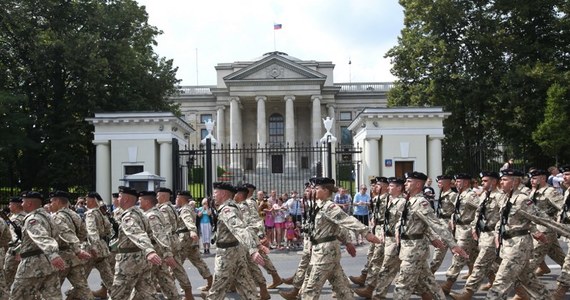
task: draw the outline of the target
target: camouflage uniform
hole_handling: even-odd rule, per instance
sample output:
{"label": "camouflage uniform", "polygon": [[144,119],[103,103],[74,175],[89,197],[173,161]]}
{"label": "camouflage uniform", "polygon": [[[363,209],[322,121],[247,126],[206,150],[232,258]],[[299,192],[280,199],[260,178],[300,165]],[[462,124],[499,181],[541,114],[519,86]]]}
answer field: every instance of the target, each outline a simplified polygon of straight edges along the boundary
{"label": "camouflage uniform", "polygon": [[[441,194],[439,201],[439,207],[440,213],[438,217],[446,224],[450,224],[451,220],[451,217],[454,212],[454,204],[457,198],[458,194],[451,189]],[[443,249],[435,248],[430,265],[430,270],[433,274],[439,269],[445,258],[445,256],[448,251],[448,247]]]}
{"label": "camouflage uniform", "polygon": [[150,253],[156,252],[150,239],[152,232],[148,221],[144,216],[142,211],[137,207],[133,206],[125,210],[121,216],[121,220],[117,239],[111,242],[113,251],[116,252],[116,259],[113,283],[110,293],[112,299],[117,300],[128,299],[133,289],[137,292],[138,299],[148,300],[153,299],[154,289],[154,285],[151,278],[151,265],[146,258]]}
{"label": "camouflage uniform", "polygon": [[[178,263],[182,266],[185,260],[188,259],[198,270],[201,276],[205,279],[211,275],[209,268],[202,258],[199,249],[199,245],[190,237],[190,232],[194,232],[197,233],[196,223],[196,216],[191,206],[187,204],[179,209],[178,227],[177,231],[180,248],[176,255]],[[177,279],[187,275],[183,267],[173,270]],[[182,289],[193,289],[189,280],[185,283],[179,282]]]}
{"label": "camouflage uniform", "polygon": [[53,214],[52,217],[59,231],[57,239],[59,246],[59,253],[68,267],[59,273],[61,284],[67,278],[73,287],[73,293],[82,299],[94,299],[87,282],[87,277],[85,273],[84,262],[75,254],[81,251],[81,242],[86,240],[87,236],[85,225],[79,215],[68,208],[62,208]]}
{"label": "camouflage uniform", "polygon": [[85,224],[87,232],[87,237],[86,250],[94,256],[85,264],[86,276],[88,277],[94,267],[99,271],[102,282],[106,288],[110,289],[113,283],[113,271],[109,260],[110,252],[107,244],[105,240],[111,235],[112,229],[111,223],[109,221],[102,213],[98,207],[95,207],[87,210],[85,214]]}
{"label": "camouflage uniform", "polygon": [[[256,209],[253,215],[251,209],[249,202],[248,204],[246,199],[243,202],[237,203],[237,205],[241,212],[243,221],[247,226],[254,234],[259,236],[259,233],[263,233],[263,231],[260,227],[260,219]],[[266,280],[257,264],[251,260],[247,261],[249,271],[252,275],[254,282],[258,285],[266,285]]]}
{"label": "camouflage uniform", "polygon": [[[570,287],[570,246],[567,253],[565,257],[564,263],[561,270],[561,274],[559,276],[557,280],[559,285],[563,286],[564,287]],[[570,201],[570,188],[569,188],[564,191],[564,197],[565,201]],[[566,219],[567,220],[560,220],[560,222],[566,224],[570,224],[570,220]],[[569,240],[565,238],[567,242]]]}
{"label": "camouflage uniform", "polygon": [[402,262],[400,266],[400,271],[395,282],[394,299],[409,299],[412,293],[417,290],[421,293],[427,290],[418,290],[419,287],[426,289],[437,299],[445,299],[445,296],[436,281],[434,275],[430,272],[427,261],[429,254],[429,247],[425,236],[430,233],[430,229],[438,233],[440,238],[451,248],[457,246],[453,237],[446,224],[442,224],[436,217],[434,212],[429,202],[423,196],[423,192],[410,197],[406,204],[409,211],[406,219],[402,216],[396,226],[397,230],[400,231],[404,221],[406,226],[405,235],[400,235],[400,249],[399,258]]}
{"label": "camouflage uniform", "polygon": [[[9,226],[11,233],[12,239],[9,245],[4,261],[4,273],[7,286],[10,287],[14,281],[14,279],[19,262],[16,259],[16,249],[21,243],[16,234],[14,230],[13,226]],[[22,228],[26,214],[24,211],[17,214],[13,214],[9,217],[12,222],[21,228]]]}
{"label": "camouflage uniform", "polygon": [[314,222],[314,228],[311,234],[311,259],[310,263],[311,267],[305,284],[302,293],[302,299],[318,299],[322,288],[326,280],[330,280],[333,289],[336,293],[337,299],[353,299],[352,292],[349,287],[349,283],[340,265],[340,243],[337,238],[341,232],[341,228],[354,231],[358,234],[365,234],[369,229],[355,218],[346,214],[343,210],[331,201],[318,199],[316,202],[317,211]]}
{"label": "camouflage uniform", "polygon": [[[377,245],[373,243],[370,243],[370,249],[373,249],[372,255],[368,257],[368,267],[367,276],[365,282],[365,286],[375,286],[379,279],[377,275],[379,273],[383,263],[385,247],[381,244]],[[386,193],[381,195],[376,196],[372,201],[374,205],[372,213],[372,221],[374,225],[372,231],[377,237],[381,237],[383,235],[382,230],[384,223],[385,213],[389,194]]]}
{"label": "camouflage uniform", "polygon": [[[503,238],[500,252],[501,262],[491,289],[487,292],[487,299],[506,299],[510,288],[514,285],[515,281],[520,281],[532,299],[549,299],[550,295],[543,284],[537,278],[534,273],[534,269],[529,268],[529,261],[532,256],[532,239],[528,232],[537,232],[537,229],[530,220],[527,219],[518,211],[521,210],[533,215],[541,215],[533,203],[526,194],[517,189],[507,201],[504,201],[499,214],[505,213],[506,205],[509,202],[513,204],[508,216],[507,224],[504,225],[505,233],[508,237]],[[494,230],[499,232],[502,222],[498,222]]]}
{"label": "camouflage uniform", "polygon": [[58,228],[53,222],[48,213],[42,208],[38,208],[27,215],[24,219],[22,230],[22,242],[17,251],[21,258],[11,290],[10,300],[32,299],[37,295],[41,295],[45,300],[57,299],[61,300],[61,290],[59,277],[57,271],[51,266],[51,260],[59,257],[58,250],[58,245],[56,238],[58,235]]}
{"label": "camouflage uniform", "polygon": [[[259,236],[264,235],[265,231],[264,222],[259,215],[257,208],[257,203],[254,198],[250,198],[245,200],[245,202],[248,206],[249,212],[247,218],[251,218],[250,222],[256,223],[256,228],[255,234]],[[263,258],[265,263],[262,267],[270,274],[276,274],[277,270],[271,260],[269,256],[263,252],[260,253]]]}
{"label": "camouflage uniform", "polygon": [[217,248],[215,260],[215,272],[212,285],[206,298],[220,300],[224,298],[228,289],[234,278],[236,281],[236,287],[241,298],[246,300],[257,299],[257,291],[256,286],[250,274],[247,270],[247,262],[252,254],[258,251],[259,240],[247,227],[243,220],[239,210],[233,201],[228,199],[225,203],[221,205],[217,211],[218,215],[217,230],[216,234],[217,240],[216,242]]}
{"label": "camouflage uniform", "polygon": [[[0,248],[6,249],[9,243],[12,239],[11,233],[7,223],[2,221],[0,224]],[[0,300],[4,300],[8,299],[9,295],[9,289],[7,284],[5,278],[4,272],[0,272]],[[0,262],[4,261],[4,257],[5,253],[4,251],[0,251]]]}
{"label": "camouflage uniform", "polygon": [[[152,233],[150,237],[157,253],[162,258],[173,257],[171,245],[172,245],[172,239],[168,228],[162,214],[155,206],[144,212],[144,213],[148,220]],[[168,266],[164,262],[160,265],[152,265],[152,272],[160,287],[167,299],[178,299],[179,295],[176,288],[173,276],[170,273]],[[134,299],[138,299],[136,294]]]}

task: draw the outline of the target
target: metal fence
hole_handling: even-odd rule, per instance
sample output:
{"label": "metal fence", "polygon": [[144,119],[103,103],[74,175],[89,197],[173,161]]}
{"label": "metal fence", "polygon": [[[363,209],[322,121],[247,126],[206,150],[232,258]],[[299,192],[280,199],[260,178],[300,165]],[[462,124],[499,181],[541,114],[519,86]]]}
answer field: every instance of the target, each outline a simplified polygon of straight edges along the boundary
{"label": "metal fence", "polygon": [[[212,162],[212,181],[222,181],[234,184],[252,183],[260,190],[267,192],[274,190],[279,194],[294,191],[301,192],[309,178],[316,176],[330,176],[326,173],[328,157],[335,165],[337,183],[352,191],[354,186],[354,174],[360,166],[359,155],[362,149],[352,146],[338,145],[329,149],[327,145],[278,145],[248,145],[236,146],[220,145],[212,146],[211,152],[208,152],[205,145],[193,145],[187,150],[178,151],[173,159],[177,162],[174,167],[175,172],[174,189],[187,189],[192,192],[194,198],[202,198],[208,194],[206,173],[208,156],[210,155]],[[188,187],[182,186],[187,179]]]}

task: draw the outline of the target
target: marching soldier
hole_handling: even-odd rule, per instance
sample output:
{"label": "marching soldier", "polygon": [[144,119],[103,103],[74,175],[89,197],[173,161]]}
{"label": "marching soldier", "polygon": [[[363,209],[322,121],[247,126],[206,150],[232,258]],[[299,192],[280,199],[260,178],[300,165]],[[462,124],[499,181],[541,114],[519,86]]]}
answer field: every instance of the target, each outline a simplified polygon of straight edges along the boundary
{"label": "marching soldier", "polygon": [[216,226],[217,230],[214,238],[216,241],[217,248],[215,260],[215,273],[212,286],[205,298],[220,300],[224,298],[229,286],[234,278],[237,282],[236,287],[241,298],[246,300],[257,299],[257,293],[254,282],[250,274],[247,270],[246,259],[250,259],[261,265],[265,262],[259,253],[259,251],[269,252],[269,249],[260,244],[258,238],[250,231],[242,220],[238,209],[232,200],[236,190],[231,184],[220,182],[222,183],[214,183],[214,192],[215,206],[218,211],[218,218]]}
{"label": "marching soldier", "polygon": [[498,189],[499,174],[496,172],[481,172],[481,181],[484,192],[480,196],[480,204],[476,213],[476,218],[471,222],[472,233],[473,237],[478,241],[479,252],[474,264],[473,271],[465,284],[465,291],[461,294],[457,294],[451,293],[451,298],[464,300],[471,299],[474,294],[479,288],[485,276],[488,276],[491,284],[494,279],[496,271],[493,267],[497,257],[494,239],[494,229],[500,218],[499,210],[506,198],[504,193]]}
{"label": "marching soldier", "polygon": [[81,243],[87,240],[87,235],[85,225],[80,216],[69,208],[69,193],[62,191],[55,191],[49,194],[50,200],[50,208],[54,222],[58,230],[58,234],[57,239],[59,247],[59,253],[66,263],[67,268],[59,273],[61,284],[67,278],[73,287],[72,293],[82,299],[94,299],[94,298],[88,285],[84,267],[85,261],[91,258],[90,254],[81,249]]}
{"label": "marching soldier", "polygon": [[135,289],[139,299],[148,300],[154,299],[154,284],[151,278],[151,265],[159,265],[163,262],[153,246],[149,236],[152,234],[150,226],[143,213],[136,205],[138,195],[137,191],[128,187],[120,187],[118,201],[119,206],[123,211],[117,238],[110,243],[111,248],[116,254],[115,272],[112,287],[110,293],[113,300],[129,299],[131,292]]}
{"label": "marching soldier", "polygon": [[[156,193],[152,191],[141,191],[139,194],[140,208],[144,211],[144,215],[148,220],[152,233],[150,236],[152,242],[155,247],[156,253],[162,258],[164,263],[160,265],[154,265],[152,268],[152,272],[160,287],[164,296],[170,300],[177,300],[179,297],[174,280],[168,268],[176,265],[171,246],[172,246],[172,241],[169,229],[164,220],[163,216],[157,208],[156,205],[157,204]],[[135,299],[138,297],[135,293]],[[188,298],[193,300],[193,297]]]}
{"label": "marching soldier", "polygon": [[[455,208],[455,204],[457,196],[457,193],[453,191],[451,181],[454,177],[451,175],[438,175],[436,179],[440,193],[438,200],[438,206],[436,211],[436,215],[444,224],[448,224],[451,231],[451,217],[453,214]],[[430,265],[430,269],[432,273],[435,273],[439,268],[443,262],[446,254],[448,250],[447,246],[443,248],[435,248]]]}
{"label": "marching soldier", "polygon": [[[191,207],[190,202],[192,198],[190,193],[187,191],[181,191],[177,193],[176,204],[179,208],[179,213],[177,231],[180,247],[176,256],[177,263],[181,266],[187,258],[198,270],[201,276],[207,280],[207,285],[199,289],[206,291],[211,287],[212,277],[209,269],[202,257],[199,250],[198,239],[199,239],[196,226],[196,216],[193,208]],[[183,284],[183,283],[179,281],[187,299],[192,296],[192,287],[189,280]],[[183,267],[177,267],[172,271],[177,272],[184,272],[176,275],[176,278],[182,278],[183,276],[187,276]]]}
{"label": "marching soldier", "polygon": [[22,201],[23,201],[21,197],[11,197],[9,204],[10,214],[9,218],[11,222],[10,228],[12,240],[8,245],[9,246],[7,252],[4,262],[4,271],[6,283],[8,287],[12,286],[16,272],[19,263],[16,259],[16,250],[21,243],[22,233],[22,228],[24,223],[24,219],[26,215],[23,209],[22,205]]}
{"label": "marching soldier", "polygon": [[[428,177],[420,172],[406,173],[406,181],[405,185],[408,197],[400,218],[396,226],[396,238],[399,248],[400,270],[395,282],[394,299],[409,299],[412,293],[420,287],[419,291],[424,298],[429,292],[437,299],[445,299],[445,296],[435,280],[434,274],[430,272],[427,260],[429,253],[429,248],[425,237],[432,230],[439,233],[439,237],[444,241],[454,254],[468,258],[468,254],[460,247],[456,243],[448,227],[437,219],[431,205],[423,196],[423,188]],[[441,240],[437,243],[431,242],[441,246]]]}
{"label": "marching soldier", "polygon": [[49,214],[43,209],[42,204],[43,196],[37,192],[31,191],[22,193],[23,204],[22,204],[24,211],[29,214],[25,217],[22,229],[22,239],[20,247],[16,249],[17,253],[21,260],[16,273],[14,282],[11,289],[10,300],[33,299],[36,295],[40,295],[45,299],[50,300],[61,299],[61,293],[60,280],[57,271],[63,271],[66,266],[64,260],[58,255],[58,245],[56,238],[58,235],[57,227],[52,220]]}
{"label": "marching soldier", "polygon": [[[561,270],[561,273],[557,280],[558,281],[557,288],[553,294],[553,300],[563,300],[570,286],[570,247],[565,257],[564,263]],[[561,167],[561,171],[563,174],[563,181],[566,188],[563,195],[564,199],[564,205],[562,211],[559,216],[559,222],[566,225],[570,224],[570,216],[568,212],[570,211],[570,165]]]}
{"label": "marching soldier", "polygon": [[[0,249],[7,249],[10,242],[11,244],[12,238],[11,232],[7,222],[0,222]],[[0,271],[0,300],[7,300],[9,296],[9,289],[5,279],[4,271]],[[6,253],[5,251],[0,251],[0,262],[4,261]],[[10,220],[3,212],[1,217]]]}

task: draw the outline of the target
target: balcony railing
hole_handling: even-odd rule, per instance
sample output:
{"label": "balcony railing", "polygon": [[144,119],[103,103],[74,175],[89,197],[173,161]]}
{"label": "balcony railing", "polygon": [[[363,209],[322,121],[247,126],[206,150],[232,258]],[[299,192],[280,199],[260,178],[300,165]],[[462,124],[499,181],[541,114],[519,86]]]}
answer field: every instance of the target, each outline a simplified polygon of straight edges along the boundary
{"label": "balcony railing", "polygon": [[333,85],[341,88],[340,92],[353,92],[351,93],[358,92],[386,92],[390,90],[394,85],[393,83],[389,82],[360,82],[356,83],[337,83]]}
{"label": "balcony railing", "polygon": [[209,85],[207,86],[180,86],[178,90],[179,91],[179,95],[177,96],[194,95],[212,95],[211,89],[217,87],[214,85]]}

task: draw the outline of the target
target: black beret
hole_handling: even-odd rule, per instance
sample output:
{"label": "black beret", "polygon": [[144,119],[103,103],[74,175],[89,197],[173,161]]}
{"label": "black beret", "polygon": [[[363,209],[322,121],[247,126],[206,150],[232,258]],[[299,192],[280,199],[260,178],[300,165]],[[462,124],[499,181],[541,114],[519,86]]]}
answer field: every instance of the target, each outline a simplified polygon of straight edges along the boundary
{"label": "black beret", "polygon": [[448,174],[442,174],[444,175],[440,175],[436,177],[436,181],[445,180],[449,180],[453,179],[453,176]]}
{"label": "black beret", "polygon": [[17,203],[21,203],[23,202],[22,197],[16,196],[12,197],[11,197],[9,201],[10,202]]}
{"label": "black beret", "polygon": [[389,183],[388,178],[384,177],[376,177],[377,184],[378,183]]}
{"label": "black beret", "polygon": [[177,194],[179,196],[187,197],[188,198],[192,198],[192,196],[190,192],[188,191],[178,191]]}
{"label": "black beret", "polygon": [[114,198],[118,198],[119,197],[119,193],[112,193],[112,197]]}
{"label": "black beret", "polygon": [[151,196],[156,197],[156,192],[152,191],[140,191],[138,194],[139,197],[147,196]]}
{"label": "black beret", "polygon": [[131,195],[137,197],[138,197],[138,194],[136,190],[129,187],[121,186],[119,188],[119,193],[121,193]]}
{"label": "black beret", "polygon": [[459,173],[454,176],[454,178],[457,180],[458,179],[471,180],[472,178],[472,176],[466,173]]}
{"label": "black beret", "polygon": [[309,182],[305,182],[304,185],[305,188],[307,188],[311,186],[311,183]]}
{"label": "black beret", "polygon": [[21,198],[25,199],[26,198],[34,198],[43,200],[44,198],[42,194],[38,192],[34,191],[26,191],[21,194]]}
{"label": "black beret", "polygon": [[216,189],[222,190],[226,190],[232,193],[236,193],[236,188],[232,185],[230,183],[224,182],[214,182],[213,184],[213,188]]}
{"label": "black beret", "polygon": [[94,192],[89,192],[86,197],[91,198],[95,198],[99,201],[102,201],[102,197],[98,194],[100,193]]}
{"label": "black beret", "polygon": [[57,197],[65,198],[69,199],[70,198],[70,194],[68,192],[59,190],[57,190],[49,193],[48,197],[50,198]]}
{"label": "black beret", "polygon": [[249,189],[256,190],[256,186],[250,183],[245,183],[242,185]]}
{"label": "black beret", "polygon": [[428,177],[423,173],[415,171],[406,173],[405,174],[406,179],[410,178],[411,179],[416,179],[426,181]]}
{"label": "black beret", "polygon": [[502,170],[500,176],[502,177],[507,176],[511,176],[520,177],[524,176],[524,173],[521,171],[513,169],[504,169],[506,170]]}
{"label": "black beret", "polygon": [[315,186],[321,185],[330,184],[334,185],[335,183],[334,179],[333,179],[326,177],[315,177],[310,179],[310,182]]}
{"label": "black beret", "polygon": [[157,194],[159,192],[163,192],[167,193],[172,194],[172,190],[168,188],[164,187],[161,187],[156,190]]}
{"label": "black beret", "polygon": [[528,177],[540,176],[543,175],[548,177],[551,174],[548,171],[540,169],[536,169],[528,173]]}
{"label": "black beret", "polygon": [[247,194],[249,193],[249,189],[244,185],[239,185],[241,186],[236,186],[235,189],[236,189],[236,193],[242,192]]}
{"label": "black beret", "polygon": [[426,194],[434,194],[435,192],[435,191],[432,187],[426,186],[423,189],[423,193]]}
{"label": "black beret", "polygon": [[397,185],[403,185],[405,184],[405,180],[401,178],[394,177],[391,177],[387,178],[387,180],[389,183],[399,184]]}
{"label": "black beret", "polygon": [[560,172],[564,173],[565,172],[570,172],[570,165],[566,165],[561,167],[560,168]]}
{"label": "black beret", "polygon": [[500,179],[500,174],[498,172],[492,171],[483,171],[479,174],[481,178],[485,177],[489,177],[493,178]]}
{"label": "black beret", "polygon": [[375,178],[370,179],[370,184],[373,185],[377,183],[377,177],[373,177]]}

